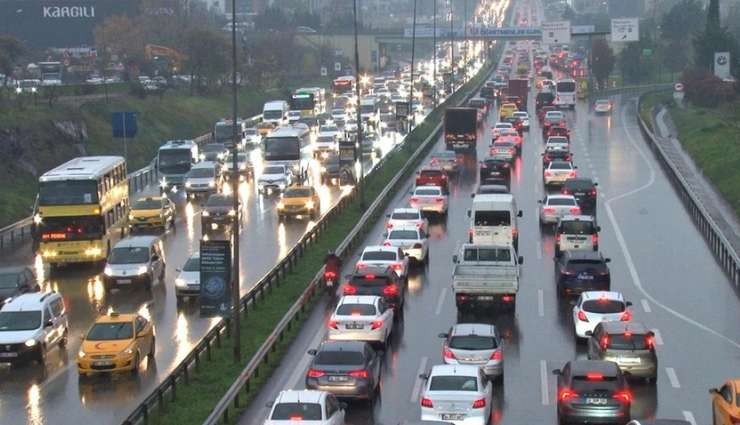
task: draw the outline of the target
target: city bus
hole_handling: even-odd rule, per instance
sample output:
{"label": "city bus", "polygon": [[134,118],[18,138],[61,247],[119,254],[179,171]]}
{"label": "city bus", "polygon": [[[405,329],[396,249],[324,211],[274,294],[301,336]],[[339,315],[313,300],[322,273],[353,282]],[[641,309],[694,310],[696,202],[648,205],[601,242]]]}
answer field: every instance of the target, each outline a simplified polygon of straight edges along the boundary
{"label": "city bus", "polygon": [[161,178],[160,187],[163,193],[174,190],[178,187],[183,188],[185,176],[199,159],[199,147],[193,140],[169,140],[159,148],[156,160],[157,171]]}
{"label": "city bus", "polygon": [[53,266],[75,263],[100,262],[106,259],[111,247],[113,235],[121,233],[112,231],[126,221],[129,207],[129,197],[126,163],[122,156],[86,156],[73,159],[47,172],[40,177],[34,221],[36,225],[36,234],[39,240],[39,251],[44,262]]}
{"label": "city bus", "polygon": [[315,116],[317,108],[317,103],[315,99],[314,94],[306,92],[297,92],[292,94],[290,100],[290,111],[300,111],[301,117],[306,117]]}
{"label": "city bus", "polygon": [[575,108],[577,88],[575,79],[570,78],[556,80],[556,88],[554,105],[559,108]]}
{"label": "city bus", "polygon": [[62,76],[64,68],[61,62],[56,61],[54,62],[38,62],[41,84],[43,86],[53,86],[62,84]]}
{"label": "city bus", "polygon": [[279,127],[268,135],[263,140],[263,153],[264,165],[287,165],[300,182],[307,178],[309,162],[311,156],[310,135],[310,131],[301,128],[285,127]]}

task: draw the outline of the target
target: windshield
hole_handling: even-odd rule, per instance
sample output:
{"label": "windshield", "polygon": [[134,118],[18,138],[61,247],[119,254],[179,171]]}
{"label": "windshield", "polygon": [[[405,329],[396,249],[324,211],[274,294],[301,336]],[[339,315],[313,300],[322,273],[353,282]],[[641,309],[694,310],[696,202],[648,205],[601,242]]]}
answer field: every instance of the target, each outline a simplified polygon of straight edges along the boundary
{"label": "windshield", "polygon": [[341,115],[345,114],[345,109],[343,108],[339,109],[338,107],[337,109],[333,109],[331,113],[333,114],[331,115]]}
{"label": "windshield", "polygon": [[215,195],[208,198],[206,205],[208,207],[228,207],[233,205],[233,197],[228,196],[224,195]]}
{"label": "windshield", "polygon": [[367,251],[363,253],[362,260],[367,261],[396,261],[396,252],[390,251]]}
{"label": "windshield", "polygon": [[224,144],[216,143],[212,144],[208,144],[204,146],[203,145],[202,151],[205,153],[219,153],[224,152],[226,148]]}
{"label": "windshield", "polygon": [[133,327],[131,322],[111,322],[109,323],[96,323],[90,330],[87,335],[86,340],[91,341],[118,340],[125,340],[133,338]]}
{"label": "windshield", "polygon": [[284,193],[284,197],[289,198],[299,198],[310,197],[311,195],[311,189],[309,188],[288,188]]}
{"label": "windshield", "polygon": [[429,388],[430,391],[478,391],[477,378],[473,376],[432,376]]}
{"label": "windshield", "polygon": [[376,315],[376,309],[374,305],[368,304],[364,304],[344,303],[337,308],[336,314],[346,316],[372,316]]}
{"label": "windshield", "polygon": [[266,160],[296,160],[300,159],[300,141],[298,137],[268,137],[265,141],[264,152]]}
{"label": "windshield", "polygon": [[7,273],[5,274],[0,274],[0,289],[11,289],[17,288],[19,279],[19,273]]}
{"label": "windshield", "polygon": [[[217,141],[228,140],[232,138],[233,134],[233,125],[230,123],[218,123],[215,127],[215,138]],[[204,148],[204,152],[208,146],[211,146],[207,144]],[[237,127],[237,134],[239,130]]]}
{"label": "windshield", "polygon": [[576,206],[576,202],[574,199],[570,198],[549,198],[547,205],[554,206]]}
{"label": "windshield", "polygon": [[497,129],[507,129],[512,128],[512,124],[510,123],[499,123],[495,125],[496,130]]}
{"label": "windshield", "polygon": [[370,114],[375,112],[376,108],[377,107],[373,104],[367,105],[369,104],[363,104],[365,105],[361,105],[361,113],[364,114]]}
{"label": "windshield", "polygon": [[420,219],[419,214],[420,213],[414,212],[396,212],[392,214],[391,219],[394,220],[416,220]]}
{"label": "windshield", "polygon": [[271,174],[269,175],[278,174],[284,174],[285,169],[281,166],[268,166],[263,170],[263,174]]}
{"label": "windshield", "polygon": [[545,118],[549,120],[561,120],[563,117],[563,115],[559,112],[547,112]]}
{"label": "windshield", "polygon": [[256,128],[247,128],[244,133],[247,135],[251,136],[253,135],[257,135],[258,133]]}
{"label": "windshield", "polygon": [[554,136],[556,137],[551,137],[547,139],[547,143],[548,145],[553,144],[569,144],[569,142],[567,138],[562,136]]}
{"label": "windshield", "polygon": [[314,98],[312,94],[297,94],[292,96],[290,103],[290,108],[295,111],[291,111],[288,113],[296,111],[300,114],[300,110],[310,110],[314,109],[315,105]]}
{"label": "windshield", "polygon": [[119,247],[112,250],[108,258],[108,264],[138,264],[147,263],[149,259],[149,249],[144,247]]}
{"label": "windshield", "polygon": [[508,249],[486,248],[468,248],[464,250],[464,261],[502,261],[507,262],[511,261],[511,254]]}
{"label": "windshield", "polygon": [[196,258],[192,258],[188,259],[184,266],[182,270],[188,272],[195,272],[200,271],[200,261],[199,257],[194,257]]}
{"label": "windshield", "polygon": [[569,162],[556,162],[554,161],[550,163],[549,169],[562,170],[569,170],[572,168]]}
{"label": "windshield", "polygon": [[389,233],[388,239],[393,240],[415,240],[419,239],[417,231],[411,230],[394,230]]}
{"label": "windshield", "polygon": [[215,175],[215,169],[211,168],[197,168],[189,171],[187,177],[192,178],[205,178],[214,177]]}
{"label": "windshield", "polygon": [[322,421],[322,413],[321,405],[317,403],[280,403],[275,406],[270,420],[303,421]]}
{"label": "windshield", "polygon": [[608,340],[608,349],[625,350],[646,350],[650,348],[645,334],[640,334],[626,333],[624,334],[621,333],[617,334],[610,334]]}
{"label": "windshield", "polygon": [[608,100],[597,100],[596,103],[598,105],[607,105],[611,102]]}
{"label": "windshield", "polygon": [[342,351],[320,351],[316,356],[314,362],[315,365],[362,365],[364,361],[362,352]]}
{"label": "windshield", "polygon": [[267,110],[263,111],[263,118],[265,119],[278,120],[283,118],[283,111],[281,110]]}
{"label": "windshield", "polygon": [[77,217],[44,217],[40,227],[42,240],[47,241],[80,240],[86,240],[99,238],[105,233],[105,229],[102,216],[81,216]]}
{"label": "windshield", "polygon": [[498,348],[495,338],[486,336],[468,335],[463,336],[454,336],[449,340],[449,348],[464,350],[490,350]]}
{"label": "windshield", "polygon": [[433,188],[420,188],[415,190],[414,195],[421,196],[439,196],[441,195],[441,191],[439,189]]}
{"label": "windshield", "polygon": [[38,329],[41,324],[41,311],[13,311],[9,312],[0,312],[0,332],[11,331],[24,331]]}
{"label": "windshield", "polygon": [[192,153],[190,149],[166,149],[164,150],[160,150],[158,156],[158,161],[159,171],[170,174],[184,174],[190,170],[192,163]]}
{"label": "windshield", "polygon": [[159,199],[142,199],[136,201],[132,207],[132,209],[160,209],[162,206],[162,201]]}
{"label": "windshield", "polygon": [[599,314],[609,314],[620,313],[624,311],[626,307],[624,303],[621,301],[605,299],[600,299],[598,300],[589,300],[582,303],[581,309],[587,312]]}
{"label": "windshield", "polygon": [[568,93],[577,91],[576,90],[576,86],[575,82],[560,82],[556,83],[556,90],[559,92],[563,92]]}
{"label": "windshield", "polygon": [[500,211],[482,210],[476,210],[474,217],[474,226],[511,226],[511,221],[510,212],[505,210]]}
{"label": "windshield", "polygon": [[582,235],[586,234],[589,235],[594,233],[594,229],[593,222],[587,221],[565,221],[561,223],[561,228],[560,232],[568,234],[578,234]]}
{"label": "windshield", "polygon": [[337,132],[339,131],[337,126],[333,125],[324,125],[322,126],[321,126],[319,131],[320,133],[329,132]]}
{"label": "windshield", "polygon": [[515,117],[519,118],[524,119],[528,118],[528,114],[525,112],[516,112],[512,115]]}
{"label": "windshield", "polygon": [[38,202],[40,206],[53,205],[92,204],[99,202],[98,193],[98,185],[96,180],[65,180],[63,181],[53,181],[41,182],[39,188],[39,197]]}
{"label": "windshield", "polygon": [[317,138],[317,142],[320,143],[332,143],[336,140],[334,136],[320,136]]}

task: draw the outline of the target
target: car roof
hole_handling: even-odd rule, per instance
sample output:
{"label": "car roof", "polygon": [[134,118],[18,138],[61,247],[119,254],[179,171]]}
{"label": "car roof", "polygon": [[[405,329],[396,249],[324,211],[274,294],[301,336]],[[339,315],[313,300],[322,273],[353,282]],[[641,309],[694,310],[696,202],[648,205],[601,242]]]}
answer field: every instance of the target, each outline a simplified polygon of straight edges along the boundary
{"label": "car roof", "polygon": [[566,164],[564,165],[569,165],[572,169],[573,167],[573,166],[572,162],[568,161],[564,161],[554,160],[550,162],[549,167],[552,168],[553,164],[559,165]]}
{"label": "car roof", "polygon": [[[481,194],[503,194],[510,193],[509,189],[505,185],[491,184],[485,184],[479,186],[478,191]],[[483,193],[483,191],[488,191],[487,193]]]}
{"label": "car roof", "polygon": [[395,208],[392,213],[391,215],[395,214],[396,213],[420,213],[420,210],[417,208]]}
{"label": "car roof", "polygon": [[452,336],[468,335],[487,336],[495,336],[495,328],[493,325],[480,323],[461,323],[453,326],[451,333]]}
{"label": "car roof", "polygon": [[578,177],[576,178],[570,178],[565,181],[566,185],[570,184],[571,185],[585,185],[594,186],[594,182],[591,178],[587,177]]}
{"label": "car roof", "polygon": [[586,376],[586,373],[597,372],[607,376],[618,376],[620,372],[616,363],[610,361],[592,360],[575,360],[569,362],[571,367],[571,376]]}
{"label": "car roof", "polygon": [[363,253],[370,251],[383,251],[388,252],[397,253],[399,248],[398,247],[379,245],[368,245],[370,246],[366,246],[363,250]]}
{"label": "car roof", "polygon": [[5,303],[0,310],[4,312],[13,311],[37,311],[44,302],[61,296],[57,293],[52,291],[42,292],[25,293],[13,298]]}
{"label": "car roof", "polygon": [[641,419],[632,421],[627,425],[631,424],[640,425],[690,425],[690,422],[685,420],[671,419]]}
{"label": "car roof", "polygon": [[127,237],[121,240],[115,244],[114,248],[134,248],[147,247],[155,243],[159,238],[156,236],[142,235],[144,236],[135,236]]}
{"label": "car roof", "polygon": [[401,224],[397,226],[395,226],[391,229],[388,231],[390,232],[398,230],[410,230],[417,231],[420,229],[414,224]]}
{"label": "car roof", "polygon": [[95,323],[111,323],[126,322],[130,322],[134,320],[139,316],[133,313],[129,314],[109,313],[111,314],[102,315],[95,319]]}
{"label": "car roof", "polygon": [[603,299],[624,301],[624,297],[620,292],[614,291],[583,291],[580,296],[584,301],[589,300],[599,300]]}
{"label": "car roof", "polygon": [[449,376],[479,376],[480,367],[476,365],[434,365],[430,373],[429,377],[442,375]]}
{"label": "car roof", "polygon": [[385,277],[391,274],[391,272],[395,274],[389,266],[382,264],[366,264],[362,269],[362,270],[355,268],[353,275],[356,277],[363,277],[369,274],[371,274],[381,278]]}
{"label": "car roof", "polygon": [[380,298],[379,296],[369,295],[363,295],[359,296],[355,295],[345,295],[340,298],[338,305],[347,304],[364,304],[373,305],[377,303]]}
{"label": "car roof", "polygon": [[619,334],[627,332],[630,332],[634,334],[642,334],[646,333],[650,331],[650,329],[640,322],[631,322],[615,321],[613,322],[601,322],[602,327],[605,332],[609,334]]}
{"label": "car roof", "polygon": [[571,195],[553,194],[549,194],[545,197],[549,200],[552,199],[565,199],[574,200],[575,202],[575,197]]}
{"label": "car roof", "polygon": [[276,398],[275,403],[296,403],[300,402],[313,403],[320,403],[327,395],[327,393],[323,391],[309,390],[282,390]]}
{"label": "car roof", "polygon": [[362,352],[367,344],[366,342],[362,341],[348,341],[330,340],[326,340],[321,343],[319,347],[319,351],[325,350],[328,351],[337,351],[358,352]]}

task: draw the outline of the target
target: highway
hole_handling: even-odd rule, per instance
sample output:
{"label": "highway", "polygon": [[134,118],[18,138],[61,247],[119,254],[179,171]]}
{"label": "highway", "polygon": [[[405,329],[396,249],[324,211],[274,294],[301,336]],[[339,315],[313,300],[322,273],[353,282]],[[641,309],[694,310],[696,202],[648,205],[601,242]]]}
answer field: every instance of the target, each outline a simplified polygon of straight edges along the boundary
{"label": "highway", "polygon": [[[611,259],[612,287],[633,302],[634,321],[642,322],[655,331],[659,364],[657,384],[633,383],[632,417],[682,418],[696,425],[708,424],[712,415],[707,389],[738,373],[740,348],[740,301],[697,230],[641,136],[636,122],[635,97],[616,97],[612,116],[594,116],[583,102],[566,115],[573,130],[574,161],[581,174],[599,181],[598,218],[601,228],[600,250]],[[512,177],[512,190],[525,216],[519,221],[521,254],[525,257],[516,314],[458,317],[451,289],[451,256],[467,237],[467,214],[478,176],[474,161],[468,161],[462,174],[452,182],[449,217],[431,225],[430,252],[432,262],[410,279],[403,319],[385,355],[380,397],[373,403],[350,403],[346,420],[350,424],[395,424],[403,420],[419,420],[419,395],[422,385],[417,375],[441,363],[441,340],[436,336],[458,321],[478,321],[496,324],[505,338],[505,373],[503,383],[496,384],[491,424],[556,424],[556,381],[549,371],[561,367],[567,360],[585,358],[585,349],[574,340],[569,304],[557,300],[553,275],[554,238],[550,231],[539,231],[537,200],[544,196],[540,154],[543,149],[540,128],[535,118]],[[310,357],[305,351],[317,347],[324,337],[331,308],[325,304],[312,313],[278,369],[241,417],[241,425],[261,424],[269,412],[264,403],[272,401],[281,389],[302,389]],[[496,114],[491,112],[479,136],[478,158],[484,158]],[[378,223],[364,244],[381,243],[385,223]],[[409,192],[402,189],[387,210],[407,205]],[[361,250],[345,263],[345,274],[350,272]],[[436,149],[445,149],[441,140]]]}

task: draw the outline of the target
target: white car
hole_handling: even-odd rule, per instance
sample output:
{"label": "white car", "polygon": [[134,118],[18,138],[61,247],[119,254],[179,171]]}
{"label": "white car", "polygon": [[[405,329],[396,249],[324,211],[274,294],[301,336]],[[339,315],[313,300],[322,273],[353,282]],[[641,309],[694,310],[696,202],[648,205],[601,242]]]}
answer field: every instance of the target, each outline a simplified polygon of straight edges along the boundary
{"label": "white car", "polygon": [[632,313],[630,309],[631,302],[625,301],[623,296],[620,292],[612,291],[584,291],[580,296],[572,310],[572,315],[574,326],[574,332],[578,338],[586,338],[590,337],[594,329],[600,322],[613,321],[631,321],[632,317]]}
{"label": "white car", "polygon": [[401,248],[404,253],[419,262],[427,263],[429,259],[428,250],[428,239],[426,233],[414,226],[396,226],[387,233],[386,239],[383,244],[385,246]]}
{"label": "white car", "polygon": [[540,206],[540,216],[539,220],[541,225],[548,224],[555,224],[562,218],[568,215],[581,215],[581,210],[574,196],[570,195],[547,195],[544,200],[539,200]]}
{"label": "white car", "polygon": [[356,133],[358,129],[358,124],[356,119],[352,118],[349,118],[345,123],[344,129],[346,133]]}
{"label": "white car", "polygon": [[200,295],[200,264],[199,253],[197,252],[190,256],[181,269],[177,269],[178,275],[175,280],[175,288],[176,298],[178,302],[182,301],[185,297],[196,297]]}
{"label": "white car", "polygon": [[563,185],[566,180],[576,178],[577,176],[577,167],[573,165],[571,161],[566,161],[552,160],[543,171],[543,180],[545,187],[556,185]]}
{"label": "white car", "polygon": [[331,111],[331,114],[332,120],[337,121],[345,122],[347,120],[348,116],[345,108],[336,108]]}
{"label": "white car", "polygon": [[412,191],[412,195],[409,202],[411,208],[419,209],[422,212],[428,212],[446,215],[448,211],[448,196],[439,186],[419,186]]}
{"label": "white car", "polygon": [[514,129],[513,124],[508,122],[497,122],[492,129],[492,138],[494,141],[501,135],[501,131],[503,130],[510,129]]}
{"label": "white car", "polygon": [[598,114],[607,114],[611,113],[612,109],[612,101],[608,99],[600,99],[595,101],[594,108],[594,112]]}
{"label": "white car", "polygon": [[284,165],[268,165],[263,170],[257,181],[258,189],[260,193],[267,193],[273,191],[283,191],[284,189],[292,184],[292,174],[288,166]]}
{"label": "white car", "polygon": [[516,118],[521,121],[523,129],[525,130],[529,130],[530,126],[530,124],[528,112],[524,111],[517,111],[519,112],[514,112],[513,117]]}
{"label": "white car", "polygon": [[423,376],[426,380],[421,398],[421,420],[450,422],[456,425],[486,425],[489,421],[492,406],[493,392],[492,384],[485,376],[481,368],[476,365],[434,365],[429,376]]}
{"label": "white car", "polygon": [[398,276],[404,279],[408,277],[409,271],[409,259],[400,248],[396,247],[379,245],[365,247],[359,260],[356,264],[356,269],[361,270],[368,267],[383,266],[392,268],[396,272]]}
{"label": "white car", "polygon": [[545,151],[557,149],[563,149],[569,151],[570,149],[570,143],[567,137],[560,136],[552,136],[547,139],[545,146]]}
{"label": "white car", "polygon": [[448,333],[439,334],[440,338],[445,339],[442,351],[443,360],[445,364],[462,365],[476,365],[482,368],[486,376],[493,378],[503,376],[504,369],[503,350],[503,342],[494,325],[479,323],[460,323],[453,326]]}
{"label": "white car", "polygon": [[275,401],[268,404],[271,410],[263,425],[294,425],[298,423],[308,425],[344,425],[346,404],[339,402],[334,395],[324,391],[306,390],[285,390],[280,392]]}
{"label": "white car", "polygon": [[319,137],[324,136],[328,136],[333,135],[338,138],[341,138],[343,133],[337,125],[333,124],[324,124],[319,127],[318,135]]}
{"label": "white car", "polygon": [[27,360],[35,360],[43,366],[47,352],[58,346],[63,353],[68,342],[69,328],[68,316],[62,296],[56,292],[36,292],[23,294],[7,300],[0,310],[0,363],[5,362],[15,363]]}
{"label": "white car", "polygon": [[257,146],[261,143],[262,139],[256,127],[250,127],[245,130],[246,141],[247,145],[256,146]]}
{"label": "white car", "polygon": [[425,232],[428,232],[428,220],[424,218],[421,212],[418,208],[395,208],[392,213],[387,215],[386,229],[389,230],[397,226],[406,226],[408,225],[415,226]]}
{"label": "white car", "polygon": [[334,312],[328,322],[328,339],[335,340],[365,341],[378,344],[384,347],[388,342],[393,328],[394,316],[393,308],[387,306],[380,296],[344,296],[340,299]]}
{"label": "white car", "polygon": [[184,182],[185,190],[188,196],[191,197],[201,194],[208,194],[216,192],[218,190],[219,182],[217,166],[216,162],[203,161],[202,162],[195,164],[187,174],[186,174]]}
{"label": "white car", "polygon": [[289,124],[292,124],[296,122],[301,119],[301,111],[295,110],[290,110],[287,115]]}
{"label": "white car", "polygon": [[323,159],[327,158],[330,152],[338,152],[338,148],[339,144],[338,139],[336,135],[332,133],[325,133],[319,134],[314,143],[314,156],[319,157]]}

